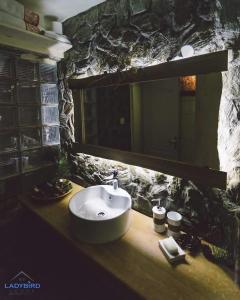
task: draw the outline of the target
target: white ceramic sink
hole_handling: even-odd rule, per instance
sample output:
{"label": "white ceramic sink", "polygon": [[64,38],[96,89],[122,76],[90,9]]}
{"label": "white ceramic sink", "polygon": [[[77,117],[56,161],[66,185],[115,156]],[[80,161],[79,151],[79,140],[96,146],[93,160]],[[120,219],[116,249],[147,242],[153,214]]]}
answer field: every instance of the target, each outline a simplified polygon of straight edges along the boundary
{"label": "white ceramic sink", "polygon": [[69,209],[71,217],[71,224],[73,232],[79,240],[90,243],[106,243],[117,239],[126,233],[130,225],[131,197],[126,191],[120,188],[114,189],[113,186],[107,185],[96,185],[98,186],[89,187],[75,194],[70,200],[69,205]]}

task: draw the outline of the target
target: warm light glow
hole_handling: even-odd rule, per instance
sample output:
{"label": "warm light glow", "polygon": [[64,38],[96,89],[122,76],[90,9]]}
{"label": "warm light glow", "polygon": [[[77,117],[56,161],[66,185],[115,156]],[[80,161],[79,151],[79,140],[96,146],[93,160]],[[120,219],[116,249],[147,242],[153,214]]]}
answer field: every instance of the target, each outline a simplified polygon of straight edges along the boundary
{"label": "warm light glow", "polygon": [[194,75],[192,76],[188,76],[180,77],[180,83],[181,91],[184,92],[195,92],[196,90],[196,76]]}

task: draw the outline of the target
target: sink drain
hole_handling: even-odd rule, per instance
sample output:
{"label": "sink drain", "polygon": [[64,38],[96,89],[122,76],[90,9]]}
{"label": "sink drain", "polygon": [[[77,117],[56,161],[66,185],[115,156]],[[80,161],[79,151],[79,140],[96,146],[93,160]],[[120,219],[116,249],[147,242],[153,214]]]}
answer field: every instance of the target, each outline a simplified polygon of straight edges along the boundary
{"label": "sink drain", "polygon": [[103,211],[101,211],[97,213],[97,217],[98,216],[102,217],[106,215],[107,214]]}

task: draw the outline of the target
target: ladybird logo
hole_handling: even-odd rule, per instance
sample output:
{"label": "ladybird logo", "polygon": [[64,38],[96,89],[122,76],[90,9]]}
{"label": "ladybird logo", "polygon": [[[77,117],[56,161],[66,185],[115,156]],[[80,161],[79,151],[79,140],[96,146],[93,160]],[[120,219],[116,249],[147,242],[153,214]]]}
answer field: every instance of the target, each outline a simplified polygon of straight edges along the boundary
{"label": "ladybird logo", "polygon": [[41,285],[40,283],[34,281],[29,275],[22,271],[20,271],[20,272],[7,282],[4,284],[4,288],[8,290],[10,295],[21,295],[32,294],[36,289],[40,289]]}

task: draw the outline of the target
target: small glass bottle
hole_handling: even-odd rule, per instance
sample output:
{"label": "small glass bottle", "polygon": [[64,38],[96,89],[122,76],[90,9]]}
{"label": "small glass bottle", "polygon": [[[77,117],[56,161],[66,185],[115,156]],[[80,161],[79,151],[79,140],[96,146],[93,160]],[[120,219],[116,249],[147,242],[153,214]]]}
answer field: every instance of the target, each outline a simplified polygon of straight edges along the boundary
{"label": "small glass bottle", "polygon": [[165,224],[166,209],[165,208],[158,205],[159,206],[154,206],[152,209],[153,214],[153,218],[154,230],[159,233],[161,233],[165,232],[166,229]]}

